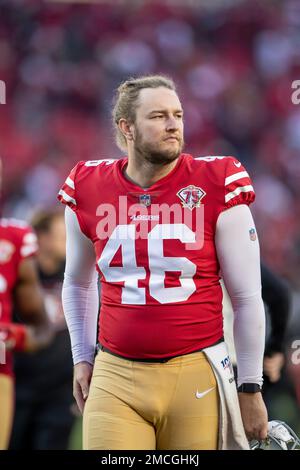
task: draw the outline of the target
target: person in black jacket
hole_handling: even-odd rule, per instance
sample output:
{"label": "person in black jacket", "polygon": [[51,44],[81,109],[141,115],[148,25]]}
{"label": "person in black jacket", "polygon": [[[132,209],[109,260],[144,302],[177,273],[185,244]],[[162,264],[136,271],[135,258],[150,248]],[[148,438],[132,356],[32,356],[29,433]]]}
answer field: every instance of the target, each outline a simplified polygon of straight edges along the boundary
{"label": "person in black jacket", "polygon": [[262,283],[262,296],[265,304],[267,316],[267,334],[263,366],[264,378],[262,393],[268,410],[269,418],[274,419],[278,418],[278,412],[282,413],[283,411],[280,404],[282,400],[280,397],[288,395],[294,402],[295,398],[295,388],[287,371],[286,367],[286,357],[289,354],[287,342],[288,329],[291,307],[291,294],[289,286],[276,274],[272,271],[263,263],[261,267]]}
{"label": "person in black jacket", "polygon": [[[261,263],[262,296],[265,306],[267,323],[267,332],[263,366],[264,378],[262,393],[266,402],[267,407],[272,400],[273,394],[277,394],[279,387],[279,380],[281,388],[288,386],[288,378],[284,375],[284,380],[280,380],[282,373],[284,373],[286,342],[286,338],[291,305],[291,295],[290,288],[282,279],[263,263]],[[232,308],[227,298],[226,291],[224,289],[225,301],[223,305],[224,327],[224,335],[228,347],[231,360],[235,369],[236,360],[232,334],[233,326]]]}
{"label": "person in black jacket", "polygon": [[271,383],[275,383],[280,379],[281,373],[284,363],[285,340],[290,312],[291,302],[291,297],[289,288],[284,281],[264,264],[261,265],[262,285],[262,296],[268,311],[270,323],[270,332],[266,342],[264,362],[264,376],[265,374],[264,388]]}

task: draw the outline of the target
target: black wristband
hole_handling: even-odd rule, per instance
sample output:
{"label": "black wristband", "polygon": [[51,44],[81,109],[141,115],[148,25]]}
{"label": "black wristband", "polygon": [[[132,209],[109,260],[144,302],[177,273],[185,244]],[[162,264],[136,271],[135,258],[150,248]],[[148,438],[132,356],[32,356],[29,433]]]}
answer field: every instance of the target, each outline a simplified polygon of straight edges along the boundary
{"label": "black wristband", "polygon": [[254,393],[261,392],[261,387],[259,384],[255,383],[243,383],[237,388],[238,392],[247,393]]}

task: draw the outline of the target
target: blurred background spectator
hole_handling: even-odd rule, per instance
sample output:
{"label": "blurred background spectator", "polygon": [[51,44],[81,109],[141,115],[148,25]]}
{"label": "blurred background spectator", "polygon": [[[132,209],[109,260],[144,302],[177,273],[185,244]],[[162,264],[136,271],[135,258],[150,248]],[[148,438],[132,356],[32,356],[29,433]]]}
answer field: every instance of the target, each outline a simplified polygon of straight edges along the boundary
{"label": "blurred background spectator", "polygon": [[254,208],[263,259],[278,274],[288,281],[293,291],[293,303],[289,342],[300,336],[300,107],[291,102],[292,82],[300,78],[300,2],[296,0],[235,0],[227,1],[135,0],[87,2],[38,2],[34,0],[2,0],[0,22],[0,79],[6,83],[6,105],[0,105],[0,152],[5,162],[4,191],[4,214],[29,219],[34,211],[55,206],[57,190],[73,165],[79,160],[121,157],[112,135],[110,113],[113,90],[127,76],[158,72],[170,75],[178,84],[185,111],[186,151],[198,155],[235,155],[245,164],[254,180],[257,198]]}
{"label": "blurred background spectator", "polygon": [[39,352],[30,354],[16,353],[14,358],[16,385],[16,400],[14,421],[11,438],[10,448],[14,450],[63,450],[68,448],[70,435],[75,417],[74,412],[72,389],[73,366],[69,336],[63,313],[61,298],[61,293],[65,263],[65,236],[64,213],[60,209],[55,211],[47,210],[41,211],[34,216],[31,223],[37,234],[39,246],[37,261],[40,280],[43,290],[46,310],[55,332],[54,339],[50,345]]}

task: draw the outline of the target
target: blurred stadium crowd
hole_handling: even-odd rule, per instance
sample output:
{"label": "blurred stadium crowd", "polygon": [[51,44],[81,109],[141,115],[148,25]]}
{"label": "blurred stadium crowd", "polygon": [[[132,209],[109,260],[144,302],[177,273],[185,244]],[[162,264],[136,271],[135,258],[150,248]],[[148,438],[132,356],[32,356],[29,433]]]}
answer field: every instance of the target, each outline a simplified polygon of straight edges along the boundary
{"label": "blurred stadium crowd", "polygon": [[262,2],[257,0],[242,1],[229,8],[208,9],[166,6],[161,2],[133,2],[94,4],[59,4],[26,0],[3,0],[1,4],[0,29],[0,76],[7,86],[6,106],[1,106],[0,121],[1,136],[0,151],[5,163],[5,212],[27,219],[35,209],[55,205],[57,189],[74,163],[81,159],[118,158],[121,152],[115,146],[111,130],[110,113],[112,92],[121,80],[129,76],[157,72],[168,74],[177,81],[185,109],[186,150],[197,155],[236,155],[248,168],[254,180],[257,197],[255,209],[264,260],[296,287],[300,289],[300,106],[291,104],[292,81],[300,78],[300,3],[296,0]]}
{"label": "blurred stadium crowd", "polygon": [[[30,220],[37,210],[57,210],[56,193],[76,161],[106,158],[119,158],[121,154],[114,142],[110,114],[113,91],[124,78],[158,72],[171,76],[177,84],[184,106],[186,151],[196,155],[234,155],[245,164],[254,181],[257,198],[254,208],[264,261],[290,283],[293,289],[293,315],[291,319],[288,350],[293,338],[300,338],[300,107],[292,103],[292,82],[300,78],[300,2],[296,0],[277,1],[241,0],[237,2],[216,2],[216,8],[205,8],[199,0],[199,7],[171,6],[171,2],[140,0],[94,4],[39,2],[35,0],[2,0],[0,19],[0,79],[6,83],[6,105],[0,105],[0,152],[4,165],[4,196],[1,202],[4,215]],[[299,411],[292,402],[285,410],[285,418],[298,429]],[[300,404],[300,366],[290,371],[294,384],[293,390]],[[287,386],[284,380],[282,391],[278,394],[275,409],[281,409],[281,396],[286,401]],[[59,265],[57,278],[62,279],[63,268]]]}

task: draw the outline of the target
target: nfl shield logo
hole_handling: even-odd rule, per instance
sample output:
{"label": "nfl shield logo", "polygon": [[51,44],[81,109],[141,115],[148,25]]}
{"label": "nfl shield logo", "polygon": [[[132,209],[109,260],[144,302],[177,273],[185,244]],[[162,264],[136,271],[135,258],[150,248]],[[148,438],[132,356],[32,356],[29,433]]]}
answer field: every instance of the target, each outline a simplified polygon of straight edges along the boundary
{"label": "nfl shield logo", "polygon": [[195,207],[199,207],[202,199],[206,194],[202,189],[193,185],[189,185],[189,186],[181,189],[177,194],[177,195],[180,199],[182,203],[184,208],[186,207],[191,210]]}
{"label": "nfl shield logo", "polygon": [[147,207],[151,205],[151,196],[146,194],[142,194],[144,195],[139,195],[139,200],[140,204],[141,204]]}

